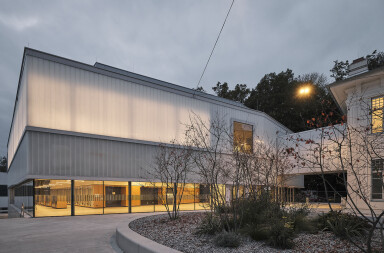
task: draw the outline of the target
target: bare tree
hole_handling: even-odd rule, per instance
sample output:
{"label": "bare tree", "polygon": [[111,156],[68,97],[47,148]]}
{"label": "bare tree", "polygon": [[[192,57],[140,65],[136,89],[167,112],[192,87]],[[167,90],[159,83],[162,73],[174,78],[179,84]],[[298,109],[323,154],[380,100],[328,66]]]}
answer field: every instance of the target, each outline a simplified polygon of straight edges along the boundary
{"label": "bare tree", "polygon": [[154,159],[154,168],[149,173],[161,181],[161,191],[160,198],[167,211],[168,215],[171,220],[177,219],[179,215],[180,205],[182,201],[186,182],[192,171],[192,148],[186,144],[180,145],[175,143],[177,142],[172,140],[171,144],[161,144]]}
{"label": "bare tree", "polygon": [[[287,147],[287,153],[296,160],[298,165],[312,169],[314,171],[320,172],[326,192],[327,194],[327,187],[333,187],[325,178],[325,174],[334,171],[342,172],[344,185],[347,190],[347,199],[348,211],[357,215],[371,225],[367,233],[363,238],[363,244],[358,243],[358,238],[350,238],[350,241],[365,252],[372,252],[372,242],[375,229],[380,226],[381,242],[384,249],[383,230],[383,220],[384,212],[382,208],[378,207],[376,202],[371,199],[375,197],[372,193],[372,183],[374,183],[376,172],[380,182],[376,186],[383,188],[383,162],[384,140],[382,135],[374,134],[375,130],[374,126],[371,121],[375,107],[371,109],[365,98],[354,96],[348,105],[349,110],[355,110],[350,115],[348,124],[345,124],[345,116],[338,125],[334,125],[329,121],[330,115],[323,113],[322,117],[311,119],[309,123],[324,126],[312,132],[316,135],[304,137],[299,135],[289,137],[287,142],[292,144]],[[328,196],[326,196],[329,207],[332,209]]]}
{"label": "bare tree", "polygon": [[244,198],[251,198],[255,199],[265,193],[268,194],[272,189],[275,190],[283,182],[278,180],[279,175],[285,171],[288,166],[283,160],[287,160],[286,156],[282,156],[282,149],[277,147],[276,142],[267,143],[256,136],[252,149],[247,146],[239,144],[245,142],[237,140],[238,136],[234,136],[234,129],[224,119],[227,117],[221,117],[217,114],[209,120],[204,120],[198,115],[192,113],[190,116],[190,122],[187,126],[186,139],[197,149],[193,153],[193,160],[197,168],[197,173],[204,182],[210,186],[210,206],[211,210],[220,210],[220,214],[221,222],[230,230],[238,231],[242,224]]}

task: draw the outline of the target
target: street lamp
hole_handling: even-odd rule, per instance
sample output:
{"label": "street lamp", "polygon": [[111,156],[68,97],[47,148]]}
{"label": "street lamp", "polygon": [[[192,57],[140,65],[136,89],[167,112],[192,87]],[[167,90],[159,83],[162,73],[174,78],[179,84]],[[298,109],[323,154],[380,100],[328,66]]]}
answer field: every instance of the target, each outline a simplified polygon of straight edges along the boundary
{"label": "street lamp", "polygon": [[311,90],[312,89],[308,86],[304,86],[300,88],[298,92],[298,95],[301,96],[309,95],[309,94]]}

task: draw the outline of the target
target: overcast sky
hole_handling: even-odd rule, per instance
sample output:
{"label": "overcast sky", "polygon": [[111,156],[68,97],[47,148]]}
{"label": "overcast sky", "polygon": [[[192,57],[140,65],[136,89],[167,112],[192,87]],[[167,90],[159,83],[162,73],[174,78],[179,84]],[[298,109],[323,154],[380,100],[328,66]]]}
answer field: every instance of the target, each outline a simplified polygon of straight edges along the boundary
{"label": "overcast sky", "polygon": [[[159,1],[78,1],[19,1],[11,0],[0,2],[0,155],[5,154],[8,136],[13,110],[23,50],[25,46],[93,65],[97,61],[159,79],[191,88],[195,88],[232,0],[208,1],[187,0]],[[238,83],[244,83],[253,89],[265,73],[278,72],[291,68],[296,75],[311,72],[329,73],[333,60],[351,60],[369,54],[375,49],[384,51],[384,0],[371,1],[351,0],[308,1],[236,0],[220,39],[202,82],[202,86],[208,91],[219,81],[228,81],[231,87]]]}

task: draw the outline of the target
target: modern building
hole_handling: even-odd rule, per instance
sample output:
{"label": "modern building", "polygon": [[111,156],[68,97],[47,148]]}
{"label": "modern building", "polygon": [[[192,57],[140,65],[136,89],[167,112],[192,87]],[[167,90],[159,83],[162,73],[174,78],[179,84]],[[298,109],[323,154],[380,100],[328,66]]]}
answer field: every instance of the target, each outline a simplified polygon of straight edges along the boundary
{"label": "modern building", "polygon": [[[161,143],[170,143],[173,139],[182,140],[191,113],[207,121],[216,116],[221,117],[235,133],[239,131],[246,137],[246,145],[252,146],[257,141],[275,142],[278,135],[293,133],[274,119],[262,112],[252,110],[239,103],[102,64],[89,65],[31,49],[25,48],[23,57],[8,144],[8,169],[9,217],[18,216],[23,209],[27,215],[35,217],[138,212],[165,211],[159,195],[166,194],[167,189],[162,189],[158,179],[150,177],[146,172],[152,165],[152,161]],[[206,198],[209,188],[196,178],[190,178],[181,203],[181,210],[195,210],[205,208]]]}
{"label": "modern building", "polygon": [[[157,179],[146,172],[153,166],[153,159],[162,144],[169,144],[174,138],[182,142],[191,114],[196,115],[203,120],[209,121],[216,117],[222,118],[235,135],[246,136],[242,142],[250,148],[261,142],[281,144],[291,147],[290,139],[310,139],[321,143],[321,131],[316,129],[295,134],[265,113],[250,109],[239,103],[99,63],[90,65],[27,48],[23,57],[8,144],[8,173],[9,217],[19,217],[22,211],[33,217],[140,212],[165,211],[161,196],[169,193]],[[347,118],[348,126],[361,126],[363,115],[367,116],[364,125],[373,127],[367,138],[380,144],[383,131],[384,87],[384,67],[369,71],[365,62],[360,60],[351,65],[350,76],[345,80],[331,84],[329,88],[336,101]],[[384,210],[384,157],[377,153],[360,160],[363,171],[359,176],[365,179],[364,187],[375,210]],[[210,187],[197,178],[188,178],[180,210],[192,210],[205,209]],[[319,167],[298,164],[290,173],[293,177],[284,185],[291,188],[304,188],[304,178],[321,173]],[[327,174],[339,174],[341,168],[337,163],[327,166]],[[355,184],[353,177],[347,175],[349,184]],[[221,185],[223,192],[228,193],[228,185]],[[333,145],[331,141],[325,140],[326,145]],[[357,199],[355,203],[365,205]],[[345,126],[336,126],[344,130]]]}

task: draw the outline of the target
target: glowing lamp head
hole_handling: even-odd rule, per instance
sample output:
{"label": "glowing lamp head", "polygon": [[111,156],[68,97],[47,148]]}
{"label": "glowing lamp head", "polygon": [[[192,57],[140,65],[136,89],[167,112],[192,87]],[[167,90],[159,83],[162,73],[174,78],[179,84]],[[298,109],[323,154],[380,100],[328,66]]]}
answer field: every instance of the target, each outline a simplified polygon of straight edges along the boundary
{"label": "glowing lamp head", "polygon": [[308,87],[303,87],[299,89],[299,95],[308,95],[310,92],[310,87],[306,86]]}

